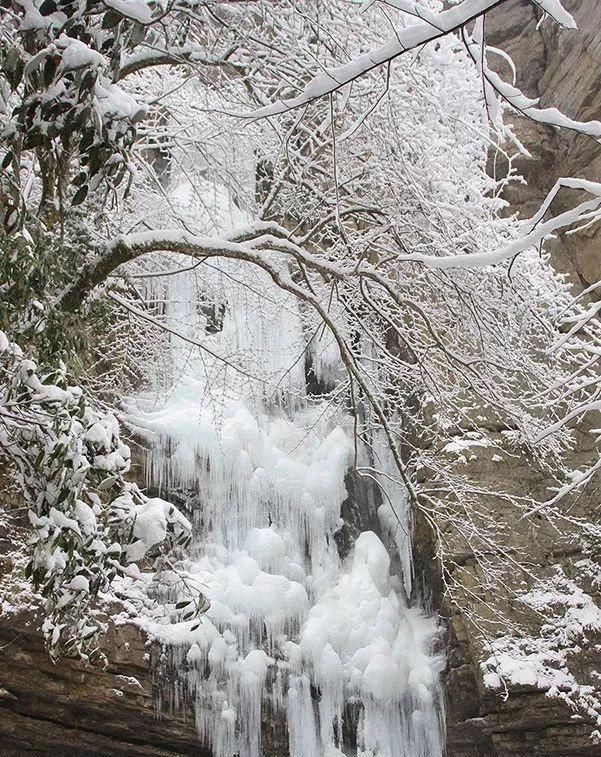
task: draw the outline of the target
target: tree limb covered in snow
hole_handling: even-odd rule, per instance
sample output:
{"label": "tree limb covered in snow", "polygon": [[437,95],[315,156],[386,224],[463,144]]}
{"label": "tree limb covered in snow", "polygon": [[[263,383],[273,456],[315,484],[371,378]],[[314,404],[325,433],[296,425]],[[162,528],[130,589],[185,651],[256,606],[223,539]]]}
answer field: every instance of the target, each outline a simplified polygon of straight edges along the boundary
{"label": "tree limb covered in snow", "polygon": [[132,75],[152,67],[185,65],[190,64],[210,68],[222,68],[231,73],[245,71],[240,65],[229,60],[236,48],[232,48],[220,56],[208,56],[206,50],[199,45],[186,45],[184,46],[174,46],[167,49],[159,49],[151,48],[143,49],[126,57],[122,62],[115,76],[115,81],[121,81]]}
{"label": "tree limb covered in snow", "polygon": [[[479,19],[494,8],[503,4],[506,0],[465,0],[456,6],[436,13],[418,9],[415,3],[386,3],[424,20],[395,30],[395,39],[380,47],[340,66],[329,68],[311,79],[300,94],[292,98],[275,102],[256,110],[251,114],[253,118],[272,117],[295,109],[304,107],[318,99],[343,89],[360,77],[377,68],[387,64],[401,56],[441,37],[460,30],[470,23]],[[534,102],[527,99],[517,90],[503,83],[500,78],[491,72],[491,83],[494,88],[498,86],[508,100],[517,106],[531,108]],[[560,24],[575,29],[575,24],[571,16],[564,10],[558,1],[535,2],[540,7]],[[537,111],[538,121],[565,126],[568,120],[552,108],[547,111]],[[601,123],[597,129],[587,126],[597,136],[601,136]]]}
{"label": "tree limb covered in snow", "polygon": [[[495,251],[444,256],[412,254],[398,257],[400,261],[423,263],[433,268],[443,269],[480,267],[499,264],[511,259],[530,248],[539,246],[556,232],[583,223],[601,219],[601,184],[580,179],[560,178],[549,193],[542,206],[532,218],[524,222],[522,235],[504,247]],[[562,188],[582,190],[595,198],[584,202],[573,208],[545,221],[542,220],[548,211],[552,201]]]}
{"label": "tree limb covered in snow", "polygon": [[313,78],[298,96],[283,101],[279,101],[258,109],[251,114],[253,118],[262,118],[274,116],[305,106],[318,99],[344,88],[363,75],[421,46],[460,29],[466,24],[477,19],[483,14],[500,5],[507,0],[475,0],[475,2],[464,2],[453,8],[437,13],[431,13],[427,20],[398,30],[394,40],[341,66],[329,69]]}
{"label": "tree limb covered in snow", "polygon": [[[131,234],[120,237],[107,244],[98,257],[78,274],[74,282],[58,298],[55,305],[60,310],[77,311],[95,287],[103,283],[120,266],[145,254],[156,252],[170,252],[179,253],[198,259],[216,257],[244,260],[259,264],[263,261],[260,250],[279,251],[290,255],[302,264],[326,277],[337,280],[368,275],[384,282],[387,278],[373,266],[364,261],[360,266],[346,267],[330,263],[324,258],[307,251],[302,245],[303,239],[296,240],[284,227],[272,222],[259,222],[237,231],[228,238],[199,237],[184,231],[159,230]],[[549,237],[559,230],[567,228],[601,215],[601,183],[562,177],[556,184],[537,213],[523,224],[523,234],[502,248],[485,252],[442,256],[412,253],[395,255],[396,263],[422,263],[434,269],[475,268],[500,264],[533,247],[537,248]],[[593,195],[594,199],[581,203],[574,208],[543,222],[552,201],[562,188],[577,189]]]}

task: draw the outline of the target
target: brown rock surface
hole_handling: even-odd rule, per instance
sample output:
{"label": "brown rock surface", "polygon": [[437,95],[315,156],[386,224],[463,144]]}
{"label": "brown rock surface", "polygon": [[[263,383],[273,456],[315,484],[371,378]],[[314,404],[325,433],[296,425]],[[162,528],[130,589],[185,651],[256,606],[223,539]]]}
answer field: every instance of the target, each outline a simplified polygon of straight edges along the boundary
{"label": "brown rock surface", "polygon": [[[507,51],[513,59],[518,71],[517,84],[529,97],[540,97],[541,107],[557,107],[569,117],[580,121],[601,120],[600,72],[601,68],[601,5],[595,0],[562,0],[564,7],[575,17],[578,30],[562,29],[550,19],[537,28],[542,14],[530,0],[511,0],[488,15],[486,30],[488,43]],[[593,139],[576,132],[545,127],[527,119],[516,117],[517,134],[532,155],[531,159],[521,158],[514,164],[527,181],[527,185],[514,184],[506,196],[512,206],[526,216],[531,216],[559,177],[572,176],[597,181],[601,179],[601,146]],[[568,238],[564,234],[553,244],[554,258],[558,270],[569,274],[573,282],[587,286],[601,279],[601,231],[598,225]],[[553,205],[553,211],[559,212],[570,207],[575,196],[566,191]],[[499,71],[505,79],[511,81],[511,73],[506,63],[498,63]]]}
{"label": "brown rock surface", "polygon": [[[499,540],[505,542],[514,563],[491,565],[501,573],[502,580],[486,581],[486,571],[460,533],[450,532],[445,534],[450,556],[450,574],[462,584],[453,607],[446,598],[440,603],[448,624],[448,662],[445,680],[447,707],[448,757],[600,757],[601,745],[591,740],[591,734],[598,726],[595,715],[548,696],[546,690],[532,685],[510,685],[495,692],[485,687],[481,664],[491,655],[483,643],[482,630],[492,638],[506,634],[516,638],[531,637],[543,643],[548,636],[543,629],[544,622],[555,622],[551,616],[541,615],[519,602],[517,596],[536,587],[536,577],[550,577],[560,570],[575,581],[598,605],[601,601],[599,588],[580,576],[576,567],[582,557],[582,542],[577,533],[559,532],[540,517],[524,520],[515,528],[516,512],[503,497],[479,495],[484,512],[498,524]],[[499,434],[490,434],[493,446],[474,447],[457,461],[457,466],[480,487],[494,489],[516,495],[528,493],[541,500],[550,482],[547,473],[532,460],[507,450],[508,446]],[[594,671],[598,668],[601,632],[588,632],[566,644],[565,669],[579,684],[592,687],[601,703],[601,689]],[[598,478],[572,506],[572,514],[589,519],[598,518],[601,484]],[[571,462],[575,465],[582,463],[588,453],[582,449]],[[560,616],[567,608],[559,607]]]}
{"label": "brown rock surface", "polygon": [[[447,686],[448,757],[601,757],[601,744],[591,741],[590,735],[595,726],[594,714],[580,719],[570,707],[538,690],[517,686],[501,697],[484,688],[480,664],[486,657],[477,630],[467,618],[476,609],[493,623],[501,617],[521,624],[522,633],[538,634],[543,620],[523,612],[506,591],[496,591],[492,596],[463,597],[464,612],[442,605],[449,622],[449,648]],[[541,14],[529,0],[509,0],[487,19],[487,42],[509,52],[518,68],[518,84],[528,96],[540,97],[542,107],[555,105],[570,117],[580,120],[601,120],[601,6],[597,0],[561,0],[577,21],[578,31],[561,29],[548,20],[537,29]],[[599,181],[601,176],[601,146],[589,138],[570,131],[558,131],[515,116],[516,133],[532,154],[532,159],[520,158],[516,165],[529,184],[513,184],[506,195],[511,207],[525,217],[532,215],[559,176],[574,176]],[[581,555],[579,543],[548,529],[542,523],[526,526],[516,541],[516,530],[511,528],[510,545],[527,557],[521,561],[543,573],[559,568],[571,575]],[[533,460],[513,458],[491,467],[487,450],[475,450],[464,465],[478,485],[497,485],[504,490],[542,495],[551,482]],[[601,279],[601,230],[597,227],[547,243],[558,271],[567,273],[577,286],[585,287]],[[569,657],[569,667],[575,671],[576,677],[599,691],[599,680],[593,674],[601,655],[601,638],[591,633]],[[465,588],[478,584],[478,568],[460,536],[456,535],[456,558]],[[601,493],[598,479],[572,506],[572,512],[598,521]],[[593,452],[591,438],[580,433],[572,467],[583,464]],[[502,529],[510,525],[502,499],[489,498],[484,502]],[[563,192],[551,209],[559,213],[571,205],[575,197]],[[509,81],[512,75],[503,63],[498,63],[498,71]],[[509,581],[525,579],[515,569],[508,572]],[[598,587],[588,587],[592,597],[599,603]],[[476,607],[480,601],[487,603],[486,609]]]}
{"label": "brown rock surface", "polygon": [[37,625],[32,617],[21,614],[3,620],[0,626],[0,756],[5,757],[19,757],[23,755],[52,755],[56,757],[127,757],[135,755],[154,757],[171,757],[175,755],[208,756],[208,752],[199,745],[193,721],[165,715],[158,720],[153,704],[152,686],[145,654],[144,641],[135,627],[123,626],[113,631],[106,647],[111,657],[107,670],[83,664],[76,660],[63,660],[54,665],[44,648]]}

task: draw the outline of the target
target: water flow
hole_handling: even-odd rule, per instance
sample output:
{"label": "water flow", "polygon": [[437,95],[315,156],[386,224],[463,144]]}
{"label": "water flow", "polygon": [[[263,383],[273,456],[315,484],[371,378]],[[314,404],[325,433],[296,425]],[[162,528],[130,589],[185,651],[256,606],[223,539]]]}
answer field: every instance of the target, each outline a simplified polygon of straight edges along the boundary
{"label": "water flow", "polygon": [[[175,624],[157,622],[152,630],[162,646],[161,664],[170,681],[163,691],[172,706],[193,705],[200,740],[218,757],[260,757],[266,720],[280,725],[287,733],[289,756],[438,757],[443,752],[439,676],[443,660],[434,652],[440,632],[436,620],[406,603],[411,583],[408,507],[402,488],[393,483],[392,463],[382,443],[375,439],[384,492],[379,512],[382,538],[399,554],[400,575],[394,575],[388,550],[373,530],[359,534],[349,555],[341,561],[334,536],[341,525],[341,507],[346,497],[345,478],[353,458],[352,421],[333,401],[306,398],[304,365],[307,327],[297,303],[244,263],[227,263],[204,277],[200,294],[190,274],[171,283],[169,314],[177,328],[195,336],[204,334],[204,344],[214,354],[228,357],[229,365],[175,338],[171,346],[174,367],[169,388],[160,398],[138,397],[130,409],[130,420],[154,439],[147,466],[150,481],[167,499],[181,493],[194,525],[194,544],[183,566],[185,593],[202,592],[212,604],[200,623],[192,620]],[[339,369],[336,349],[322,334],[310,345],[319,378],[334,376]],[[207,300],[206,291],[219,292],[219,299]]]}

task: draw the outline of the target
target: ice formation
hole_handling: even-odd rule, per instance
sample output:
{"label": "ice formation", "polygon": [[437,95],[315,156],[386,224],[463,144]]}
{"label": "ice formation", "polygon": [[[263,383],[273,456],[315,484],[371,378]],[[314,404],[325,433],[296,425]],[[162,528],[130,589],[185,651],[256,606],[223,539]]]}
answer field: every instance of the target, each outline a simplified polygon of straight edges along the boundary
{"label": "ice formation", "polygon": [[[350,753],[372,757],[437,757],[443,752],[437,621],[419,608],[407,606],[411,580],[407,508],[403,491],[384,474],[380,518],[382,539],[399,554],[397,571],[381,538],[371,531],[360,534],[350,555],[341,561],[333,534],[341,527],[341,506],[347,495],[345,480],[353,456],[352,422],[334,403],[306,397],[304,356],[309,339],[298,305],[245,263],[227,263],[210,274],[222,322],[205,330],[204,343],[209,351],[193,349],[177,338],[171,344],[173,364],[179,370],[169,390],[159,397],[138,397],[129,407],[130,423],[153,442],[147,465],[149,480],[166,499],[179,491],[194,527],[194,544],[182,567],[185,582],[174,581],[175,600],[201,592],[211,603],[203,619],[171,623],[159,618],[148,626],[161,648],[162,694],[173,707],[192,701],[199,737],[219,757],[260,757],[262,720],[285,723],[291,757],[333,757]],[[207,309],[190,306],[197,296],[192,278],[180,276],[171,285],[169,314],[181,332],[203,334]],[[337,350],[322,336],[311,345],[322,377],[336,375]],[[381,442],[379,466],[392,464]],[[210,355],[227,355],[240,371]]]}

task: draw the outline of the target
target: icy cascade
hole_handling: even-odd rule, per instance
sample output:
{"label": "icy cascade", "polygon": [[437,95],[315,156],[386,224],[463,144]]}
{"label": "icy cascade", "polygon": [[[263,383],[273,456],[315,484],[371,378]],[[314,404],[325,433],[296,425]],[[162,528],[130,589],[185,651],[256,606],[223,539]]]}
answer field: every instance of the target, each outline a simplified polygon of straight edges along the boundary
{"label": "icy cascade", "polygon": [[[172,346],[173,365],[182,369],[173,387],[157,401],[140,396],[130,410],[130,422],[154,441],[147,464],[150,481],[168,498],[179,491],[186,499],[195,531],[194,547],[182,567],[185,581],[173,585],[171,600],[202,593],[212,603],[203,620],[172,623],[156,618],[147,628],[162,643],[161,674],[172,680],[166,695],[173,706],[192,701],[200,740],[210,745],[216,757],[260,757],[262,720],[286,723],[290,757],[330,757],[352,753],[372,757],[438,757],[442,752],[440,692],[438,678],[443,660],[434,651],[438,634],[437,621],[405,603],[411,578],[406,522],[399,524],[396,515],[407,511],[403,491],[384,474],[386,490],[380,510],[383,531],[398,542],[404,576],[392,575],[390,555],[375,532],[362,532],[345,562],[339,558],[334,535],[341,525],[340,510],[346,496],[345,477],[352,458],[351,420],[330,402],[311,402],[305,397],[304,359],[306,326],[295,302],[276,290],[261,274],[239,264],[236,270],[229,265],[218,273],[220,297],[225,304],[219,329],[206,329],[205,309],[188,306],[194,283],[188,280],[172,285],[170,314],[179,328],[206,334],[204,342],[213,354],[226,355],[245,371],[239,372],[175,339]],[[336,354],[329,343],[311,345],[323,372],[335,373]],[[382,452],[381,466],[391,463]]]}

